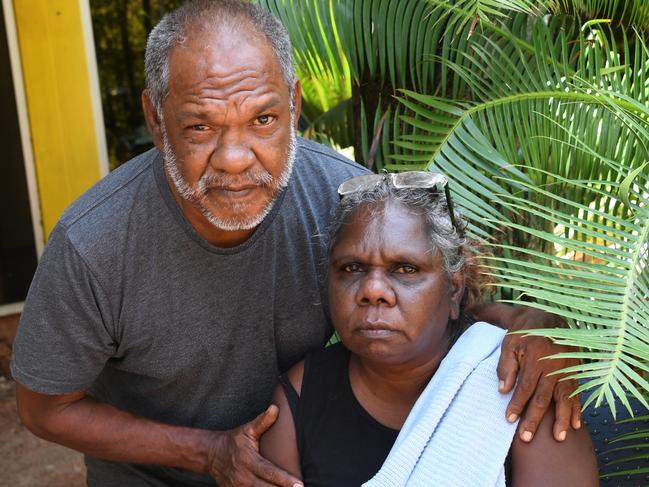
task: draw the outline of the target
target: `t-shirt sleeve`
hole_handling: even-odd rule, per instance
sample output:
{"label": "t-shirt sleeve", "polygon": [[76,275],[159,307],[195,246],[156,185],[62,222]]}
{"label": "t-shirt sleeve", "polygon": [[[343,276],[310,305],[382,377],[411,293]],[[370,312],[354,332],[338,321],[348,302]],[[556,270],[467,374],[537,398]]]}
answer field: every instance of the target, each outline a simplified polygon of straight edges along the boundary
{"label": "t-shirt sleeve", "polygon": [[92,384],[116,349],[109,303],[105,291],[68,238],[65,227],[60,224],[54,229],[40,261],[28,294],[13,347],[11,372],[15,380],[31,390],[46,394],[64,394],[88,389]]}

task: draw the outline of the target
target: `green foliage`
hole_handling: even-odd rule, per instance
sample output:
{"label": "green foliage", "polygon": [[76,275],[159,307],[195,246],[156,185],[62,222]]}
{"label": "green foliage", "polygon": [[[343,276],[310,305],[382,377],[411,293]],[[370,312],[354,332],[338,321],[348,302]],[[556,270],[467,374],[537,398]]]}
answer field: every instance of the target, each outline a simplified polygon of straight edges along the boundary
{"label": "green foliage", "polygon": [[[470,88],[470,99],[459,101],[405,91],[401,101],[416,114],[404,120],[412,126],[417,142],[407,133],[395,144],[411,151],[409,169],[416,162],[451,176],[453,188],[477,235],[486,237],[495,254],[488,260],[489,272],[496,276],[498,284],[528,304],[560,315],[567,319],[572,329],[533,332],[581,349],[571,355],[585,362],[564,372],[583,381],[580,390],[594,389],[588,401],[607,401],[615,416],[615,396],[628,408],[627,391],[647,406],[648,383],[642,374],[649,372],[649,190],[647,110],[649,55],[640,36],[623,36],[620,50],[611,32],[597,23],[580,28],[557,17],[547,21],[532,17],[521,23],[515,16],[504,26],[481,35],[468,56],[474,62],[468,67],[449,64]],[[387,167],[398,170],[404,168],[398,159]]]}
{"label": "green foliage", "polygon": [[644,0],[550,0],[546,2],[550,10],[555,13],[567,13],[579,15],[584,18],[597,19],[609,19],[616,25],[630,27],[646,33],[649,29],[649,4]]}
{"label": "green foliage", "polygon": [[152,144],[145,126],[140,103],[140,96],[144,86],[143,62],[147,36],[151,29],[164,14],[182,2],[180,0],[90,0],[91,12],[106,133],[111,169],[141,152]]}
{"label": "green foliage", "polygon": [[[451,37],[444,35],[447,23],[441,22],[433,15],[433,5],[423,0],[371,0],[363,1],[335,0],[257,0],[278,16],[287,28],[294,44],[298,74],[303,79],[333,79],[331,95],[344,93],[338,86],[345,85],[349,98],[344,107],[337,103],[334,110],[321,109],[319,116],[329,121],[313,131],[340,142],[353,142],[357,161],[366,163],[372,147],[372,143],[376,138],[375,170],[383,167],[385,154],[390,153],[390,144],[396,129],[401,125],[400,118],[404,113],[394,97],[400,88],[423,92],[437,92],[436,87],[449,76],[450,69],[435,58],[438,54],[462,64],[463,58],[459,51],[451,48]],[[448,85],[449,95],[457,95],[465,89],[465,82],[456,76],[455,82]],[[349,126],[352,134],[346,140],[333,132],[342,125]],[[465,35],[460,38],[459,46],[466,45]],[[464,27],[465,34],[470,29],[468,25]]]}
{"label": "green foliage", "polygon": [[[649,437],[649,430],[647,427],[648,415],[641,415],[634,417],[616,422],[616,425],[626,428],[626,432],[618,435],[611,440],[609,444],[610,448],[602,453],[608,458],[614,455],[618,458],[608,460],[602,469],[601,479],[611,479],[624,476],[645,474],[649,473],[649,468],[641,468],[637,467],[642,459],[645,461],[649,460],[649,443],[645,443]],[[635,428],[631,433],[628,428],[627,423]]]}

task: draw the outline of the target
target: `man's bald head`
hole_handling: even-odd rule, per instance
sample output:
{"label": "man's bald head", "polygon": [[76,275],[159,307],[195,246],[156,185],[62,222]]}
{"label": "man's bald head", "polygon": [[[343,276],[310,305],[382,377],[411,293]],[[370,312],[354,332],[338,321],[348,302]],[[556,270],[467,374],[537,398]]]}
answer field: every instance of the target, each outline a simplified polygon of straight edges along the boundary
{"label": "man's bald head", "polygon": [[148,96],[158,112],[162,113],[162,104],[168,93],[169,75],[169,54],[174,47],[185,42],[187,38],[193,34],[221,31],[257,36],[261,42],[268,42],[280,66],[289,91],[289,99],[292,99],[292,93],[296,78],[293,64],[291,43],[285,28],[270,12],[245,0],[190,0],[177,9],[165,15],[151,32],[148,38],[145,55],[145,71]]}

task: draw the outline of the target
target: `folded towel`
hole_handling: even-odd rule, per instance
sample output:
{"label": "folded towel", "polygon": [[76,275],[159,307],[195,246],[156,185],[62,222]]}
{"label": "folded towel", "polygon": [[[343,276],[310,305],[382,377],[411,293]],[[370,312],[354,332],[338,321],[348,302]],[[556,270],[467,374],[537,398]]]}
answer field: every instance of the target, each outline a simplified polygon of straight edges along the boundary
{"label": "folded towel", "polygon": [[499,393],[496,369],[500,353],[500,347],[505,331],[487,323],[479,322],[471,326],[458,340],[447,355],[413,407],[394,445],[380,470],[364,487],[429,487],[433,486],[454,487],[505,487],[504,463],[510,447],[517,424],[506,421],[505,410],[511,396]]}

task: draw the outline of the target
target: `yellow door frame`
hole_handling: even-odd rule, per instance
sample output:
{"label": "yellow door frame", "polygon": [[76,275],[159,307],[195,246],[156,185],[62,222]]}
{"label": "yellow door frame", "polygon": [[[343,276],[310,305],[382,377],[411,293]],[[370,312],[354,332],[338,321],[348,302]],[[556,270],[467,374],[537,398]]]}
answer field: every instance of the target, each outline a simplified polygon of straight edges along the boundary
{"label": "yellow door frame", "polygon": [[[47,237],[63,211],[72,201],[108,172],[108,160],[90,11],[89,0],[2,0],[16,102],[36,250],[40,258]],[[22,311],[22,302],[0,306],[0,316]]]}
{"label": "yellow door frame", "polygon": [[29,123],[29,128],[42,225],[42,234],[46,239],[65,208],[82,193],[108,172],[108,161],[90,12],[89,0],[3,0],[3,4],[12,7],[18,44],[23,86]]}

